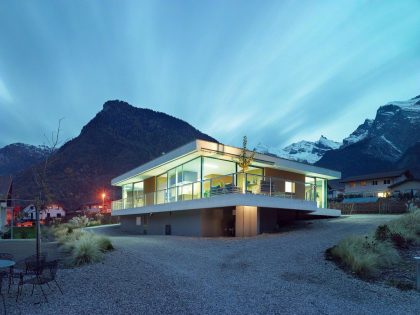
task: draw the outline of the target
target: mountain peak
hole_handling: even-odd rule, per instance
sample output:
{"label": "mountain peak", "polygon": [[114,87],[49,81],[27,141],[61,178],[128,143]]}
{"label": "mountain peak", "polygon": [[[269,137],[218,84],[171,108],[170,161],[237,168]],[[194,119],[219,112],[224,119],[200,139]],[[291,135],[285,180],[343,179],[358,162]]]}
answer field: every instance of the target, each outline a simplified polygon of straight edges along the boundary
{"label": "mountain peak", "polygon": [[256,150],[263,153],[273,155],[291,160],[295,160],[300,162],[309,163],[314,163],[320,159],[326,151],[339,148],[341,145],[341,143],[331,140],[326,137],[322,135],[318,141],[313,142],[304,140],[297,142],[291,144],[283,148],[268,147],[267,145],[260,143],[257,145]]}

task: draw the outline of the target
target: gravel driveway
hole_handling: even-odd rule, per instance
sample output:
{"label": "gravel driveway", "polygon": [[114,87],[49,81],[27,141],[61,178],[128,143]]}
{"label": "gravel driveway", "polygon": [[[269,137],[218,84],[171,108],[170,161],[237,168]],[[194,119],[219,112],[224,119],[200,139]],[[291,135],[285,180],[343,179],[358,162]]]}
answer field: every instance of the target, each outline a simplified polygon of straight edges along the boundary
{"label": "gravel driveway", "polygon": [[394,314],[420,314],[420,294],[414,291],[404,292],[392,288],[360,281],[344,273],[333,264],[324,260],[324,249],[336,244],[344,235],[367,232],[393,216],[357,215],[337,219],[312,221],[306,225],[288,232],[242,239],[226,238],[198,238],[167,236],[138,236],[121,234],[117,227],[91,229],[95,232],[110,235],[116,248],[114,252],[107,254],[103,263],[72,269],[59,271],[59,280],[66,295],[64,297],[56,289],[49,294],[49,303],[44,302],[38,288],[32,298],[30,294],[30,287],[25,288],[23,300],[17,305],[11,297],[7,299],[9,314],[189,314]]}

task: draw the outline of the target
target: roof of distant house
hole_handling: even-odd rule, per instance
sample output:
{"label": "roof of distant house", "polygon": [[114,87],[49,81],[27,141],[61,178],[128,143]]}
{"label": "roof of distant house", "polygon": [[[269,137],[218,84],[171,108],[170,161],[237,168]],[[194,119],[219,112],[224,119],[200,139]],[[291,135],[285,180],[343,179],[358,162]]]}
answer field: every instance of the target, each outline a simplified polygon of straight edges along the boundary
{"label": "roof of distant house", "polygon": [[13,181],[11,176],[0,176],[0,200],[4,200],[8,199],[8,195],[10,194],[12,185],[12,181]]}
{"label": "roof of distant house", "polygon": [[390,188],[394,188],[399,186],[405,183],[410,182],[420,182],[420,179],[416,179],[414,178],[410,179],[410,178],[405,180],[404,180],[397,183],[393,184],[387,187]]}
{"label": "roof of distant house", "polygon": [[344,183],[340,182],[342,181],[336,180],[330,180],[329,182],[328,180],[328,185],[329,189],[338,190],[344,190]]}
{"label": "roof of distant house", "polygon": [[374,179],[391,178],[399,177],[400,176],[404,174],[408,177],[410,177],[410,172],[407,170],[399,170],[397,171],[383,172],[361,175],[350,177],[343,179],[340,182],[342,183],[358,181]]}

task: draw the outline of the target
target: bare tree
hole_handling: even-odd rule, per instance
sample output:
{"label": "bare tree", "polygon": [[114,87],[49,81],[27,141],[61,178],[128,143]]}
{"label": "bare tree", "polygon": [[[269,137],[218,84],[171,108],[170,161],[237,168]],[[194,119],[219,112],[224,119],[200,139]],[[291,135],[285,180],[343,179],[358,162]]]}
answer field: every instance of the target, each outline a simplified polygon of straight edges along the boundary
{"label": "bare tree", "polygon": [[34,182],[36,186],[36,194],[34,200],[36,220],[36,253],[37,263],[39,263],[39,260],[41,248],[41,240],[40,217],[40,210],[46,207],[46,205],[52,201],[52,194],[49,187],[48,178],[48,168],[52,161],[55,153],[60,143],[60,139],[61,123],[63,119],[62,117],[58,122],[58,125],[56,131],[51,133],[50,137],[44,135],[46,140],[44,147],[46,150],[46,154],[43,162],[33,168],[33,176]]}

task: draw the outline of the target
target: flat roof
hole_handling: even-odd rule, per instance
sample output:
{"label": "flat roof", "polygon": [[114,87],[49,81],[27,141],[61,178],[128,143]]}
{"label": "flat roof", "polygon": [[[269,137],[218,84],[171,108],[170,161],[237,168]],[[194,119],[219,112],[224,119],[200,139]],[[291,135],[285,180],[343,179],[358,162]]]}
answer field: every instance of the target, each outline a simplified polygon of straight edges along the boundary
{"label": "flat roof", "polygon": [[343,183],[357,181],[363,180],[378,179],[389,178],[393,178],[398,177],[404,174],[409,175],[409,174],[408,170],[396,170],[398,171],[381,172],[355,176],[349,177],[344,179],[339,182]]}
{"label": "flat roof", "polygon": [[[133,169],[111,180],[111,185],[119,186],[136,181],[140,181],[150,177],[159,175],[181,164],[200,156],[216,157],[220,159],[231,160],[239,156],[242,149],[237,147],[229,146],[219,143],[202,140],[195,140]],[[341,178],[341,173],[333,170],[304,163],[256,152],[254,159],[253,165],[257,166],[266,167],[303,174],[307,176],[320,177],[328,179],[337,179]]]}

